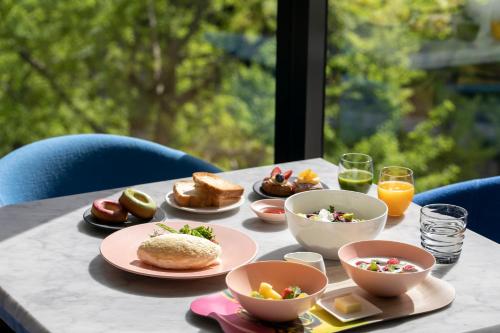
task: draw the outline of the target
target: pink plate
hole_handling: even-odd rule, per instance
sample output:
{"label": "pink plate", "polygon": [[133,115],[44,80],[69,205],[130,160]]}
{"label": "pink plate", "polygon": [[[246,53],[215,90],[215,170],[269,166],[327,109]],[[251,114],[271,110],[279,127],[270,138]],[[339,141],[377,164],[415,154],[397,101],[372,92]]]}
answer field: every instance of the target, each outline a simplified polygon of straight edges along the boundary
{"label": "pink plate", "polygon": [[248,236],[238,230],[216,224],[212,224],[178,220],[166,220],[163,223],[177,230],[186,224],[193,228],[204,225],[212,227],[215,233],[218,242],[222,249],[221,260],[220,264],[201,269],[193,270],[169,270],[155,267],[141,262],[137,256],[136,251],[140,244],[152,234],[154,230],[163,230],[154,223],[147,223],[129,227],[116,232],[105,238],[101,244],[100,251],[105,260],[114,266],[125,271],[141,275],[161,278],[180,279],[193,279],[204,278],[224,274],[239,266],[247,263],[255,258],[257,251],[257,244]]}

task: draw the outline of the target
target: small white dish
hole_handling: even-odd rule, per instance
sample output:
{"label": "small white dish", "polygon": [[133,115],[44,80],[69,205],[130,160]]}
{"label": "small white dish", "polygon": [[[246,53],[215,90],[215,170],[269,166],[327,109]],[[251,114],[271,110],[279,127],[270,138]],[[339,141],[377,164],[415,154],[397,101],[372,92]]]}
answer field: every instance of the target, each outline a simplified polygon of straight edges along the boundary
{"label": "small white dish", "polygon": [[[342,289],[340,290],[335,290],[325,293],[317,303],[320,306],[326,311],[334,316],[338,319],[343,322],[349,322],[363,318],[373,316],[384,312],[379,308],[362,297],[353,292],[352,293],[347,293]],[[361,311],[348,314],[344,314],[335,308],[334,303],[335,298],[348,295],[351,294],[355,298],[361,303]]]}
{"label": "small white dish", "polygon": [[173,190],[165,195],[165,202],[172,207],[185,211],[198,214],[212,214],[224,212],[229,211],[235,209],[239,207],[243,204],[245,200],[243,196],[241,197],[239,201],[233,204],[227,206],[219,207],[207,207],[201,208],[185,207],[178,205],[175,200]]}
{"label": "small white dish", "polygon": [[[252,210],[259,218],[265,222],[276,224],[280,224],[285,222],[284,201],[283,199],[264,199],[258,200],[253,202],[250,206]],[[267,213],[263,211],[266,209],[279,209],[283,210],[283,213]]]}
{"label": "small white dish", "polygon": [[324,260],[321,254],[313,252],[294,252],[285,254],[284,259],[286,261],[299,263],[308,265],[316,268],[326,274],[326,269],[325,265]]}

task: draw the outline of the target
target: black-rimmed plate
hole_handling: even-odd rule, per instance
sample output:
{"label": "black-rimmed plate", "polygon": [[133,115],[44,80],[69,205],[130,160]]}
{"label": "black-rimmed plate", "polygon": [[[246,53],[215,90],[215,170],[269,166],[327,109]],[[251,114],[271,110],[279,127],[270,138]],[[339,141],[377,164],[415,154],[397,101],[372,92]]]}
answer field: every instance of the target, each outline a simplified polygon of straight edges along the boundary
{"label": "black-rimmed plate", "polygon": [[133,214],[128,214],[127,221],[122,223],[116,223],[103,221],[94,217],[91,213],[91,206],[83,213],[83,220],[87,223],[92,225],[95,227],[108,230],[120,230],[132,226],[145,223],[152,222],[160,222],[164,221],[166,217],[166,213],[158,206],[155,214],[152,218],[147,220],[138,218],[132,215]]}
{"label": "black-rimmed plate", "polygon": [[[269,194],[264,191],[261,186],[263,180],[257,180],[253,185],[253,191],[260,196],[264,198],[273,199],[277,199],[279,198],[284,199],[288,197],[289,196],[277,196]],[[323,187],[323,189],[329,189],[328,185],[322,182],[320,182]],[[298,178],[296,177],[290,177],[289,180],[292,183]]]}

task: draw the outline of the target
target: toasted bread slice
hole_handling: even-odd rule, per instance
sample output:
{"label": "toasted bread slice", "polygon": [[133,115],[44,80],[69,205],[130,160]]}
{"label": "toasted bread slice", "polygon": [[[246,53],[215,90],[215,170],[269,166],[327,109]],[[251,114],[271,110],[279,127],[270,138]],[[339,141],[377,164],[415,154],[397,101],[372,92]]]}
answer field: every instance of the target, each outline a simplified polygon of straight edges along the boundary
{"label": "toasted bread slice", "polygon": [[214,174],[206,172],[194,172],[193,175],[193,179],[197,186],[203,190],[212,194],[218,197],[233,198],[240,197],[243,193],[244,190],[243,187],[223,179],[220,177]]}
{"label": "toasted bread slice", "polygon": [[193,181],[180,181],[175,183],[173,189],[175,201],[181,206],[186,207],[193,207],[195,208],[208,207],[212,205],[211,201],[212,201],[208,193],[204,191],[201,191],[198,189]]}
{"label": "toasted bread slice", "polygon": [[226,206],[231,205],[237,202],[241,199],[241,195],[240,197],[226,197],[214,196],[211,201],[211,205],[215,207],[222,207]]}

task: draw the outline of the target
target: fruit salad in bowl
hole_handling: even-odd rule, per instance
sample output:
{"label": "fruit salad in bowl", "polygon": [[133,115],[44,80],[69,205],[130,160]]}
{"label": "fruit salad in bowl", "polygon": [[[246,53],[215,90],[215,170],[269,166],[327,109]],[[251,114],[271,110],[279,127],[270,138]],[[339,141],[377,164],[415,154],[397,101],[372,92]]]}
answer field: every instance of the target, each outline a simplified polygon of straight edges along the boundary
{"label": "fruit salad in bowl", "polygon": [[253,290],[250,295],[251,297],[264,299],[281,300],[298,298],[302,298],[308,296],[307,293],[302,292],[301,288],[297,286],[289,286],[283,289],[280,293],[274,289],[272,285],[266,282],[261,282],[258,290]]}
{"label": "fruit salad in bowl", "polygon": [[412,264],[408,262],[394,257],[392,258],[384,258],[380,257],[378,258],[356,258],[351,261],[355,266],[361,269],[376,272],[382,272],[395,274],[408,273],[424,270],[416,264]]}
{"label": "fruit salad in bowl", "polygon": [[239,267],[230,272],[226,277],[226,284],[234,297],[246,311],[256,318],[263,320],[275,322],[281,322],[293,320],[311,308],[323,294],[328,284],[328,277],[318,269],[307,265],[285,261],[272,260],[270,261],[261,261],[248,264]]}
{"label": "fruit salad in bowl", "polygon": [[342,266],[351,279],[360,287],[366,291],[376,296],[389,297],[398,296],[412,289],[425,280],[430,273],[435,264],[435,259],[431,253],[415,245],[400,242],[384,240],[368,240],[364,241],[352,242],[341,247],[338,253]]}

